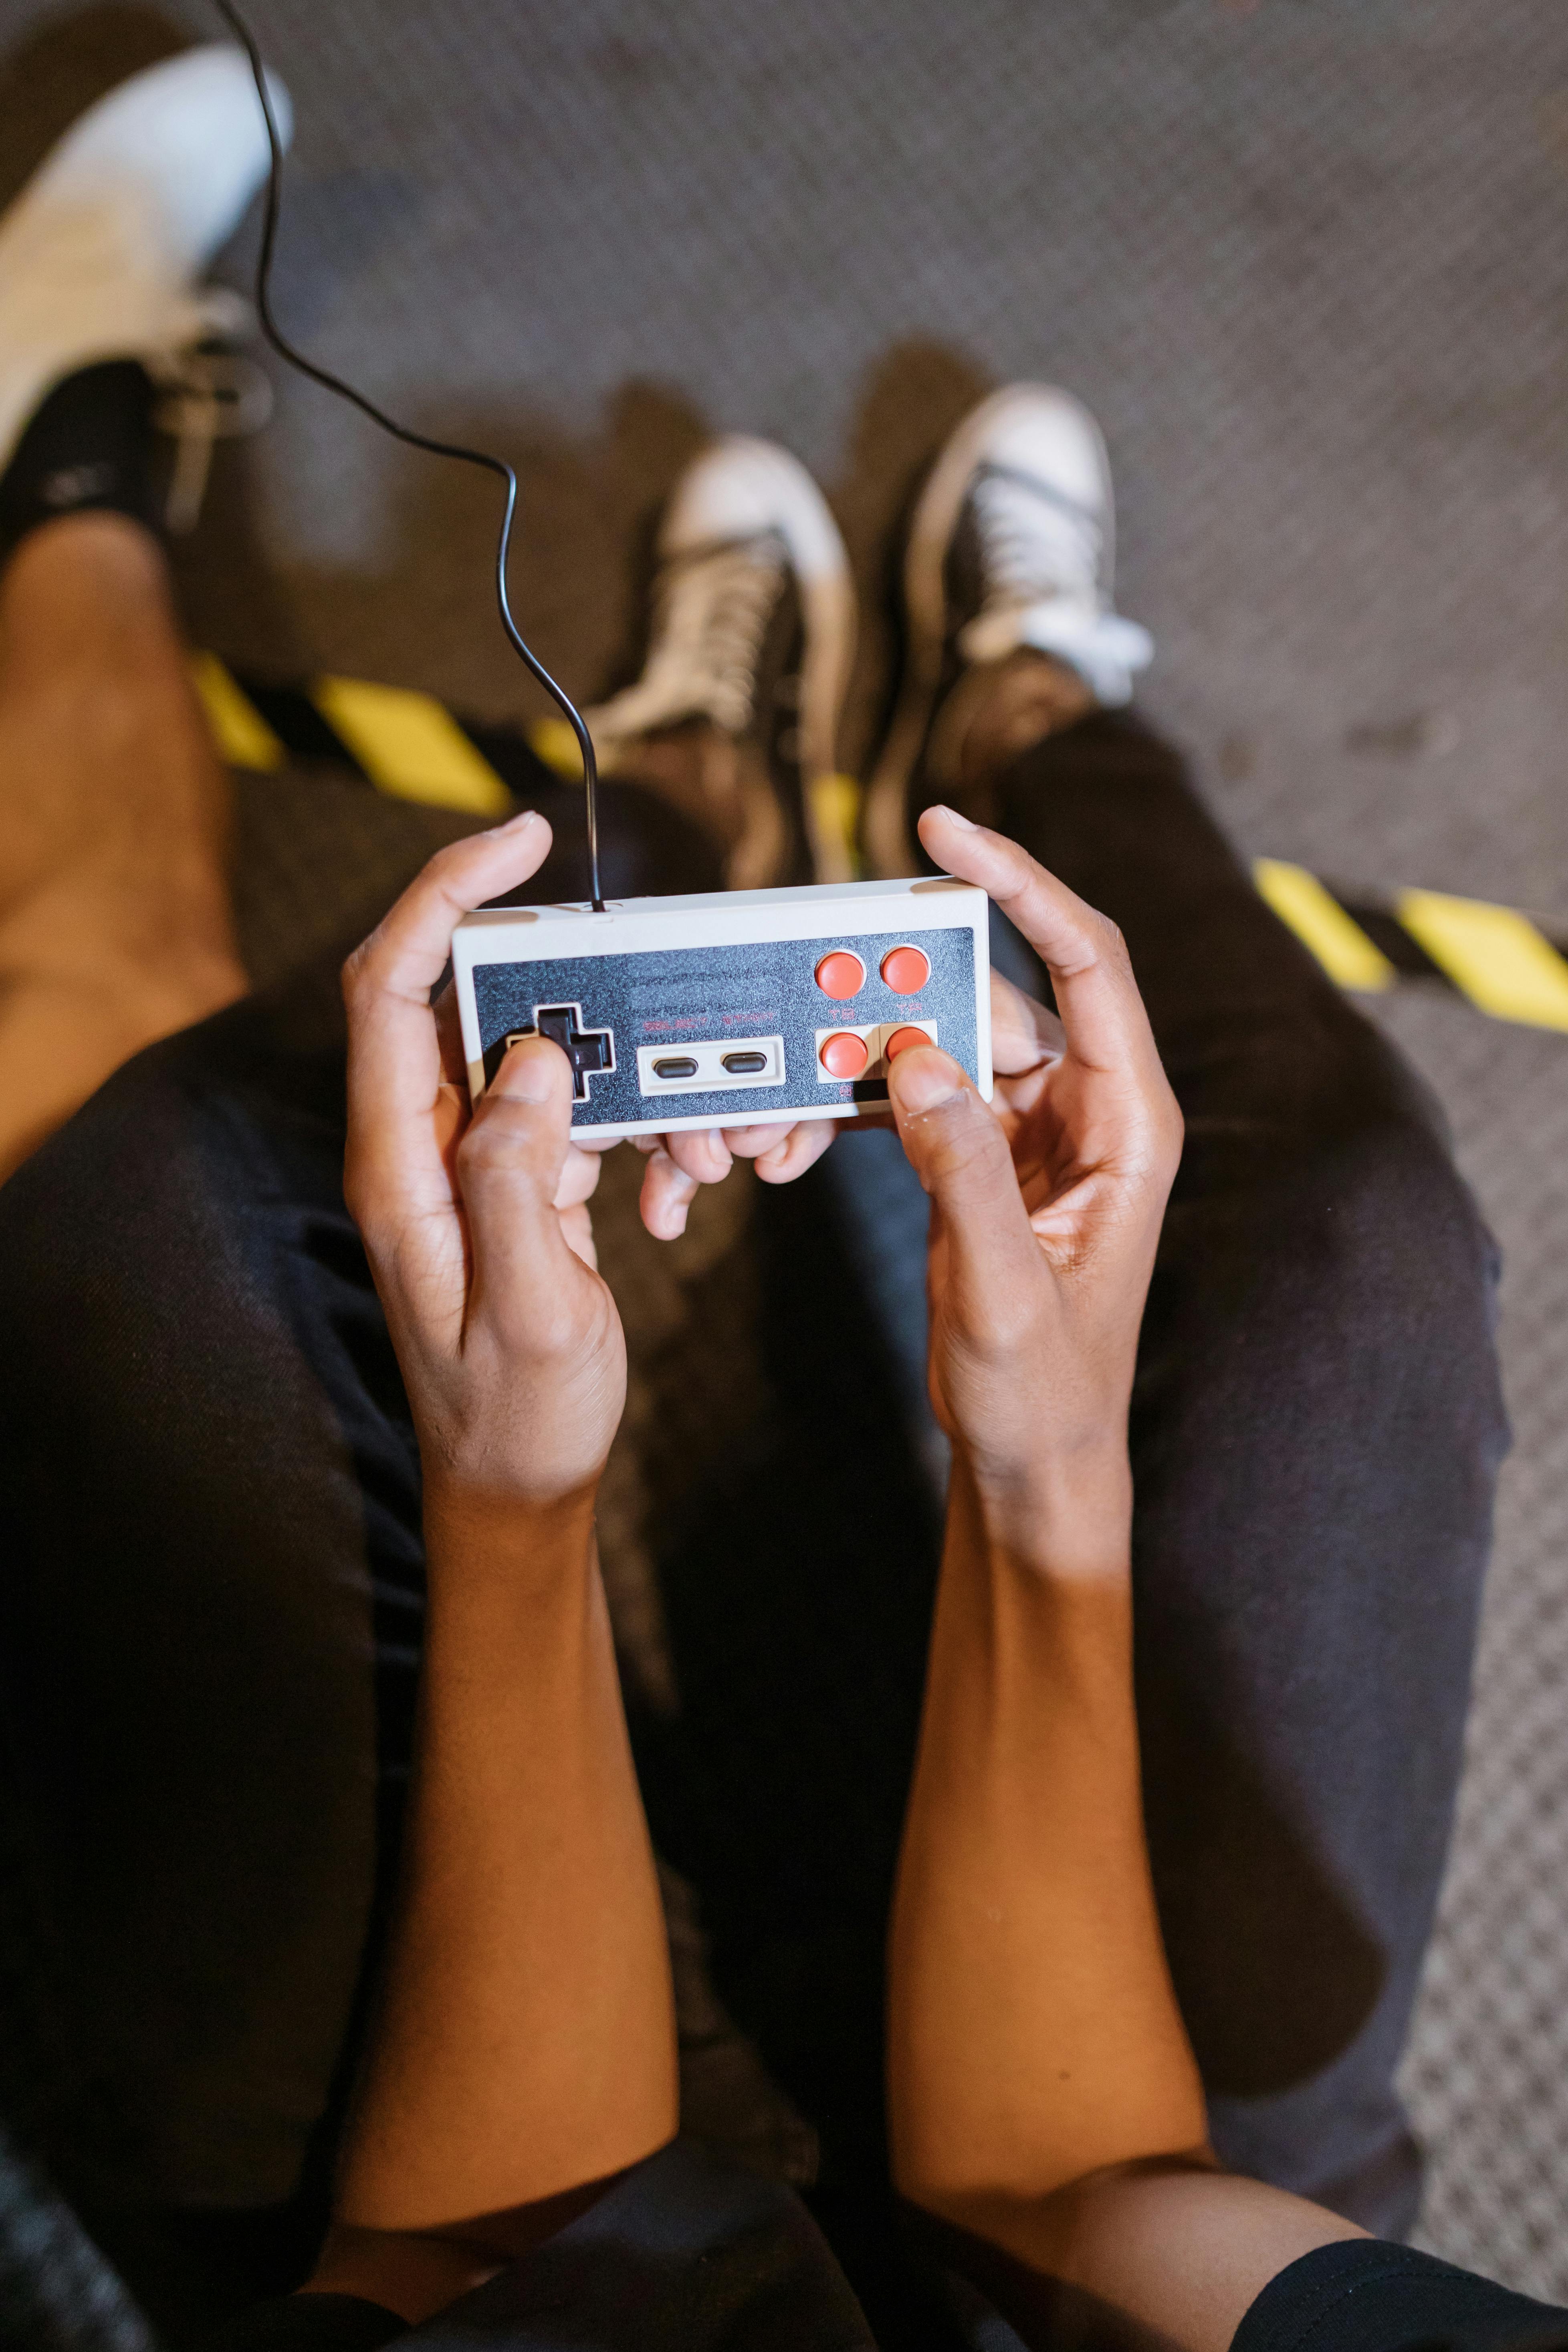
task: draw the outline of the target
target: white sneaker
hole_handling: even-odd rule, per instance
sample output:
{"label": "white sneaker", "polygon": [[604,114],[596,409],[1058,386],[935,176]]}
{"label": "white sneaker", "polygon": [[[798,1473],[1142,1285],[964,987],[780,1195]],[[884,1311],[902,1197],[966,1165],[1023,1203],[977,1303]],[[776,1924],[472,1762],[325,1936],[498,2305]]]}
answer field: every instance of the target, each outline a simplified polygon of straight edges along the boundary
{"label": "white sneaker", "polygon": [[[156,379],[170,376],[182,352],[249,317],[247,304],[225,289],[197,287],[200,272],[234,230],[267,173],[269,152],[263,116],[248,63],[238,47],[217,44],[190,50],[127,79],[86,111],[70,128],[0,220],[0,472],[4,469],[33,414],[54,387],[79,369],[108,361],[139,360]],[[280,138],[287,143],[291,127],[291,105],[282,83],[268,77]]]}
{"label": "white sneaker", "polygon": [[855,602],[847,553],[827,504],[805,468],[783,447],[736,435],[711,443],[681,478],[661,524],[650,646],[638,682],[584,715],[605,772],[632,774],[654,740],[695,719],[715,732],[738,756],[702,761],[709,819],[723,841],[730,887],[760,887],[807,872],[818,881],[849,880],[854,872],[853,800],[836,771],[836,740],[855,646]]}
{"label": "white sneaker", "polygon": [[1108,454],[1097,423],[1083,404],[1058,388],[1017,384],[991,395],[961,424],[938,458],[912,518],[904,562],[905,668],[894,718],[868,793],[864,834],[868,870],[887,878],[920,870],[911,828],[910,791],[938,708],[966,669],[1033,647],[1077,671],[1098,705],[1113,708],[1131,699],[1133,677],[1153,656],[1149,633],[1114,612],[1114,505]]}

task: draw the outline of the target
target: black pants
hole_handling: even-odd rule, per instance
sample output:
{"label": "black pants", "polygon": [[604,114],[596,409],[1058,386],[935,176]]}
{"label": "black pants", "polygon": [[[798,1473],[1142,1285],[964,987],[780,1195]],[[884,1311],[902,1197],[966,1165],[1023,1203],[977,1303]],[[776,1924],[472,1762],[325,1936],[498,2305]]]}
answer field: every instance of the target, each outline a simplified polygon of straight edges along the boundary
{"label": "black pants", "polygon": [[[149,1051],[122,1071],[0,1193],[0,1488],[5,1769],[26,1863],[18,2038],[40,2055],[24,2097],[34,2138],[154,2300],[179,2306],[142,2225],[216,2233],[258,2292],[308,2243],[395,1854],[422,1612],[418,1462],[395,1365],[342,1192],[342,1035],[331,975],[315,974]],[[1506,1442],[1491,1338],[1495,1255],[1422,1087],[1264,908],[1163,745],[1131,718],[1100,715],[1023,756],[1002,782],[999,821],[1123,929],[1188,1130],[1147,1313],[1133,1409],[1139,1699],[1151,1843],[1171,1960],[1227,2159],[1397,2234],[1413,2216],[1419,2168],[1393,2085],[1449,1832],[1495,1470]],[[757,1402],[654,1531],[679,1708],[635,1710],[634,1732],[656,1842],[698,1888],[721,1993],[822,2139],[818,2210],[887,2341],[901,2291],[879,2235],[881,1938],[918,1711],[939,1521],[921,1398],[922,1201],[890,1137],[847,1136],[798,1187],[759,1193],[747,1261],[763,1371]],[[706,886],[701,850],[626,792],[616,802],[614,890]],[[540,895],[576,887],[563,860]]]}

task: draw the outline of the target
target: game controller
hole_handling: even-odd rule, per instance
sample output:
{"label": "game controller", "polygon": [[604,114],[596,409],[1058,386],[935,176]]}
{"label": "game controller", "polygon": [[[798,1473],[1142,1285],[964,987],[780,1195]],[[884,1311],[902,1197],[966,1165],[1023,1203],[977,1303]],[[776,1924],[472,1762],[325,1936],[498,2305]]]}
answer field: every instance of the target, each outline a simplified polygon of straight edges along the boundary
{"label": "game controller", "polygon": [[958,1060],[987,1100],[992,1091],[987,898],[978,887],[942,877],[624,899],[597,911],[582,905],[491,908],[464,916],[453,935],[452,961],[470,1090],[476,1103],[514,1039],[539,1033],[559,1043],[574,1067],[574,1138],[584,1143],[680,1129],[863,1117],[887,1103],[889,1063],[911,1044],[933,1042]]}

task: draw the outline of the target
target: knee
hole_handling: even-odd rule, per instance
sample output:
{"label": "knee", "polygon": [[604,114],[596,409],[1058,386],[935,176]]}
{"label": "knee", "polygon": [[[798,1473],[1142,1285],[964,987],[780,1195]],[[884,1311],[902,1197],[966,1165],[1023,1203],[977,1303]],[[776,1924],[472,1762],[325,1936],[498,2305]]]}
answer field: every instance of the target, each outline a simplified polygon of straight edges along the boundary
{"label": "knee", "polygon": [[1192,1486],[1174,1456],[1226,1459],[1225,1495],[1240,1507],[1268,1494],[1268,1523],[1300,1516],[1323,1543],[1364,1544],[1407,1511],[1429,1529],[1445,1521],[1477,1570],[1485,1552],[1496,1474],[1509,1439],[1494,1339],[1500,1253],[1436,1126],[1420,1109],[1384,1099],[1382,1109],[1302,1140],[1288,1161],[1240,1188],[1206,1189],[1173,1205],[1149,1301],[1134,1428],[1184,1492]]}
{"label": "knee", "polygon": [[1496,1387],[1494,1331],[1500,1254],[1436,1122],[1393,1104],[1381,1116],[1330,1135],[1306,1150],[1273,1207],[1280,1239],[1279,1279],[1306,1328],[1337,1337],[1336,1358],[1359,1360],[1380,1377],[1426,1378],[1459,1370],[1489,1393]]}
{"label": "knee", "polygon": [[1435,1345],[1464,1339],[1489,1354],[1500,1255],[1454,1160],[1441,1105],[1420,1076],[1361,1015],[1338,998],[1285,1032],[1263,1023],[1253,1034],[1203,1039],[1203,1077],[1178,1091],[1186,1122],[1186,1143],[1173,1195],[1164,1256],[1205,1261],[1210,1274],[1232,1275],[1249,1290],[1281,1285],[1314,1321],[1336,1312],[1350,1330],[1366,1332],[1379,1323],[1388,1339]]}
{"label": "knee", "polygon": [[1373,1454],[1384,1493],[1403,1485],[1400,1465],[1419,1466],[1424,1484],[1447,1486],[1458,1523],[1489,1525],[1491,1488],[1508,1439],[1494,1337],[1500,1254],[1439,1131],[1426,1118],[1395,1109],[1310,1150],[1277,1207],[1281,1225],[1277,1264],[1265,1274],[1280,1323],[1294,1333],[1293,1351],[1302,1362],[1307,1391],[1323,1410],[1325,1389],[1336,1392],[1331,1421],[1349,1464]]}

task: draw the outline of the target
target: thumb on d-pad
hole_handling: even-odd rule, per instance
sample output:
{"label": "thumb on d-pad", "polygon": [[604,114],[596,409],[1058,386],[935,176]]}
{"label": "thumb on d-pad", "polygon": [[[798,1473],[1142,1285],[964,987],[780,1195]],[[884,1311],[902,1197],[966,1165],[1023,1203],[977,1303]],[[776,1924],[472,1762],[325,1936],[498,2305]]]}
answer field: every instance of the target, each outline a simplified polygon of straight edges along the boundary
{"label": "thumb on d-pad", "polygon": [[549,1040],[529,1036],[509,1050],[476,1112],[458,1150],[458,1179],[469,1219],[478,1276],[488,1283],[525,1291],[559,1253],[562,1239],[553,1203],[570,1143],[572,1088],[571,1068],[560,1048]]}

